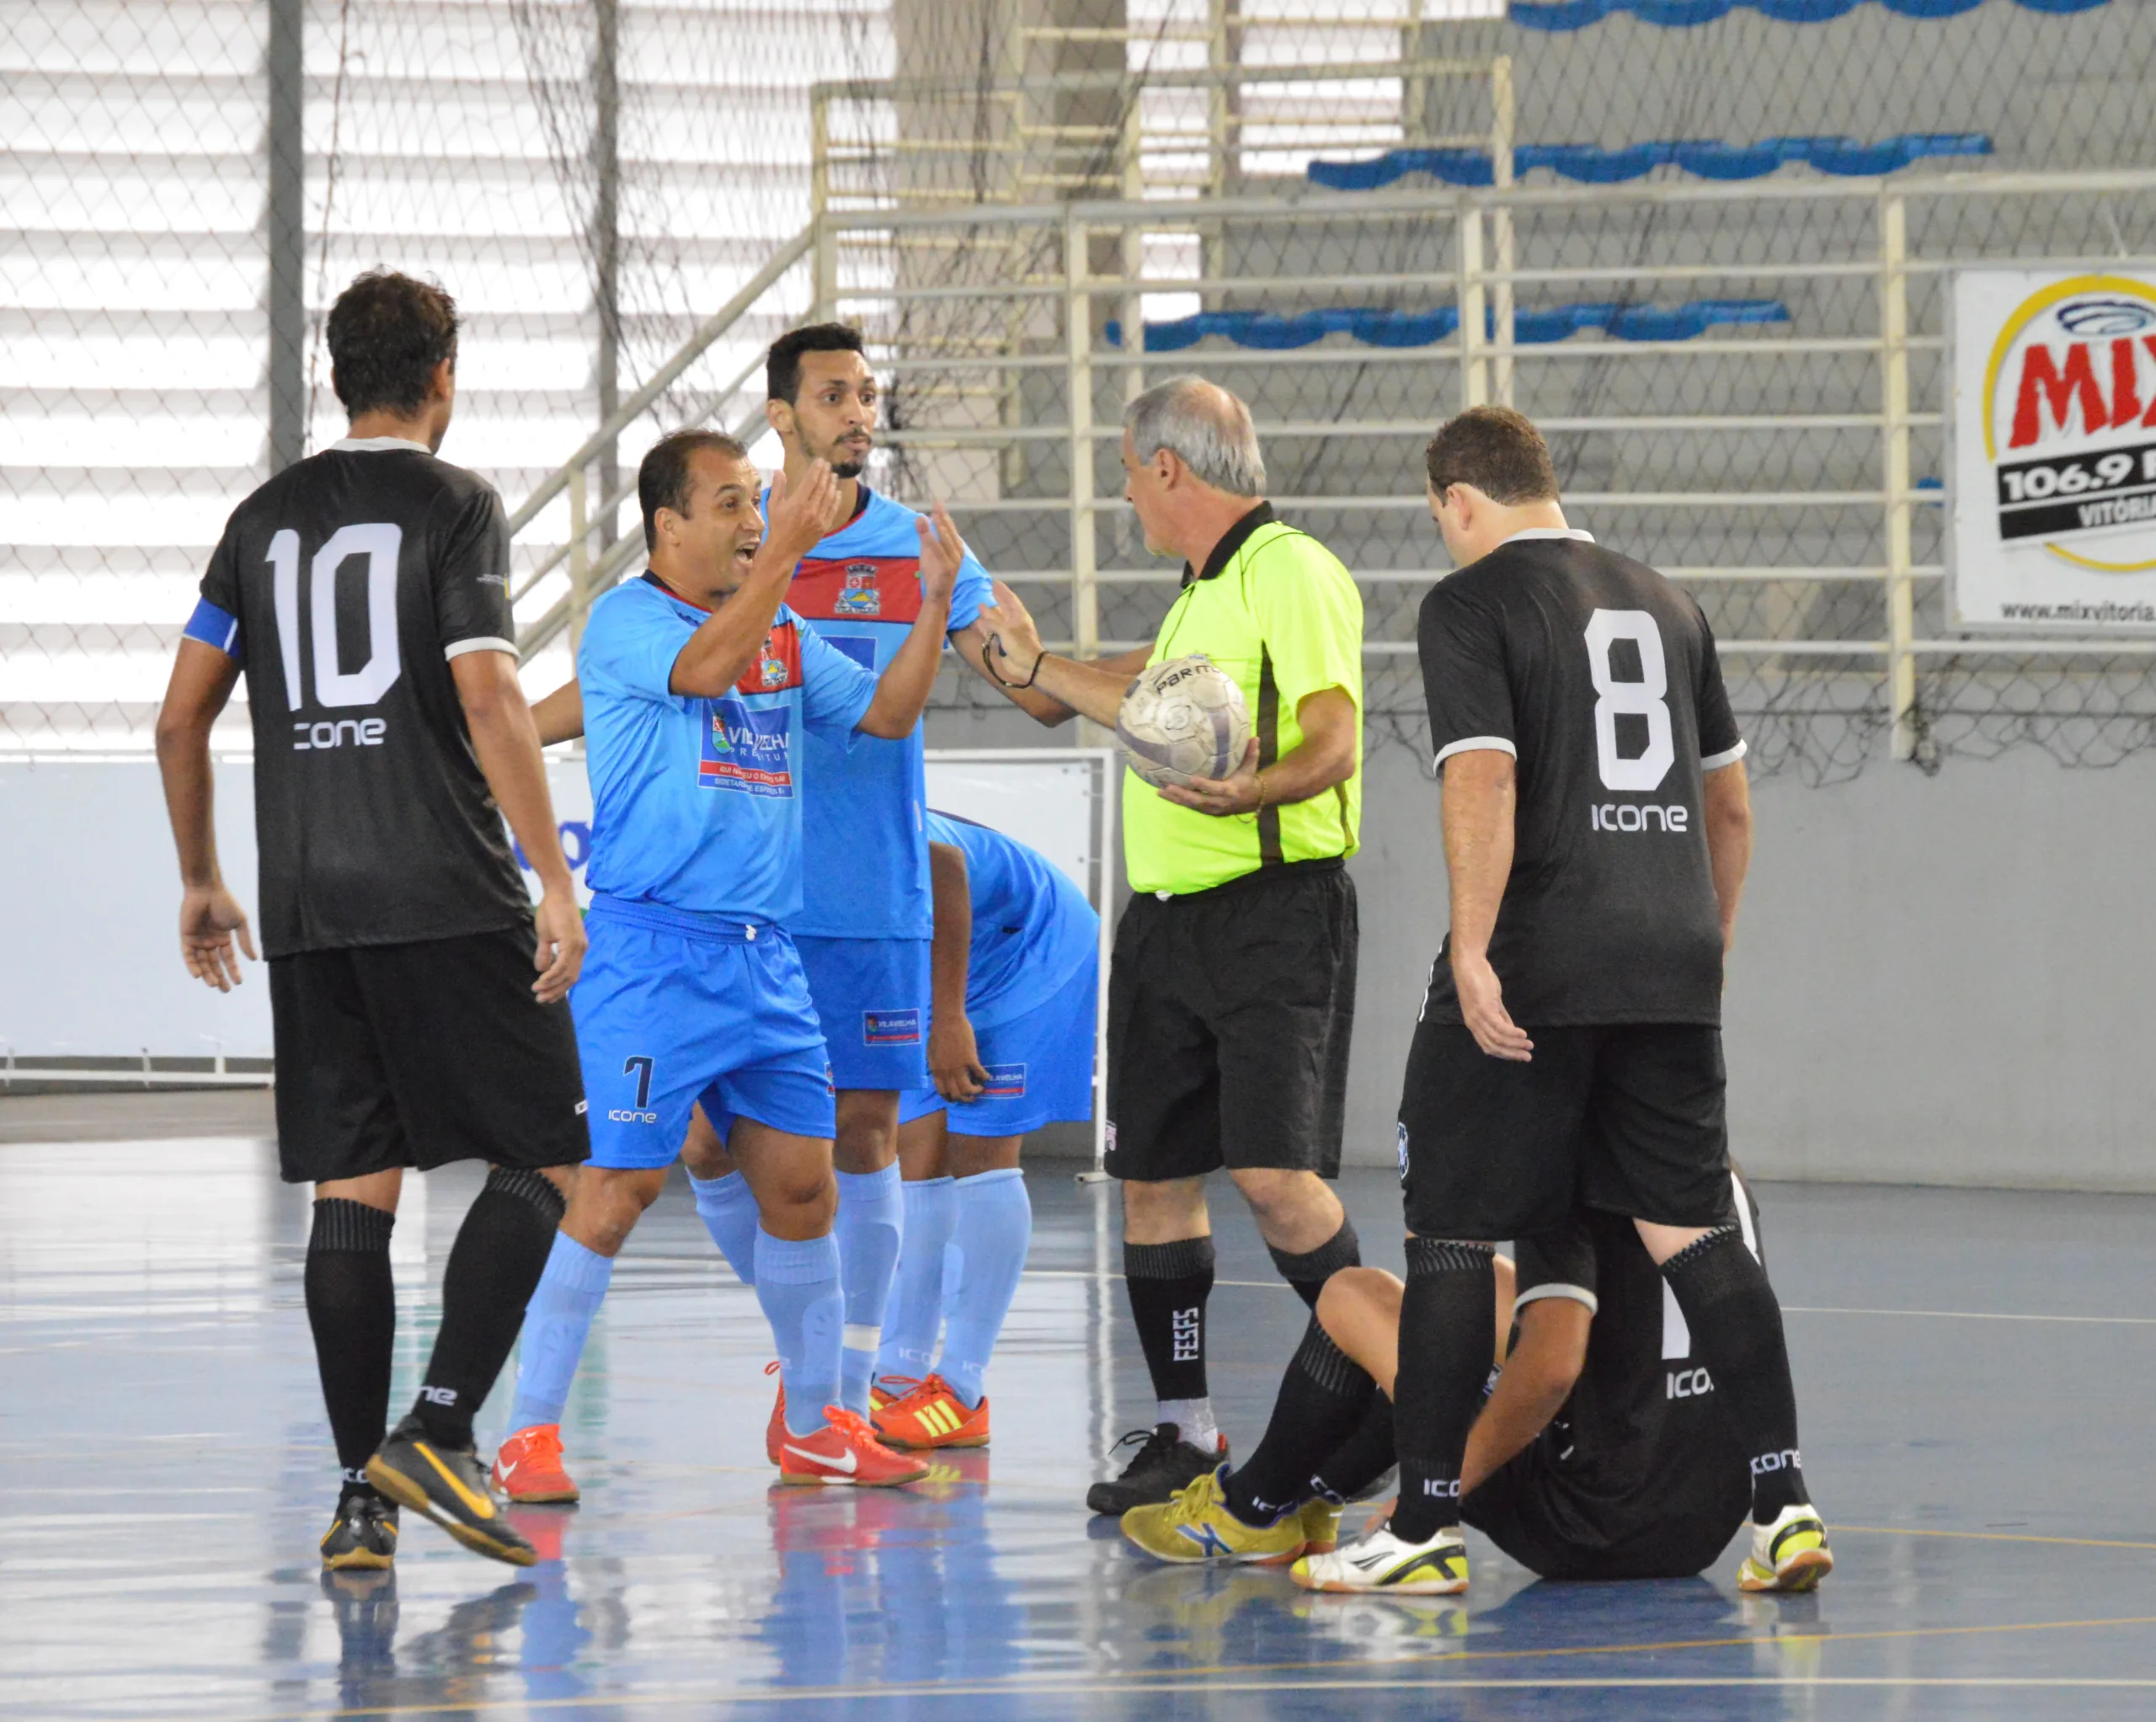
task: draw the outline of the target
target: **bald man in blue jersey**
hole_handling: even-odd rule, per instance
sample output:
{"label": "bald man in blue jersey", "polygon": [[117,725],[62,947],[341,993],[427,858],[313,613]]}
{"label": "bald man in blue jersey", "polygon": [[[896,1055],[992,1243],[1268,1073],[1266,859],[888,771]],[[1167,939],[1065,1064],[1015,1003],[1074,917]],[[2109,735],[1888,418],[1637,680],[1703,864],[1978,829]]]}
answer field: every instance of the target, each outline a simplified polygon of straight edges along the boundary
{"label": "bald man in blue jersey", "polygon": [[664,1185],[696,1107],[714,1125],[757,1202],[754,1276],[791,1394],[775,1455],[783,1482],[888,1485],[924,1475],[838,1404],[842,1310],[831,1165],[833,1112],[824,1037],[787,927],[802,907],[803,754],[809,738],[841,753],[857,738],[911,734],[932,685],[963,544],[946,514],[917,530],[921,596],[915,623],[878,674],[808,631],[782,600],[797,557],[830,527],[841,502],[834,474],[814,463],[797,485],[774,484],[769,535],[758,504],[758,476],[739,441],[711,431],[680,431],[645,456],[638,482],[651,568],[595,605],[579,652],[578,726],[586,732],[595,807],[589,961],[571,1001],[590,1103],[594,1154],[578,1183],[526,1319],[511,1435],[497,1458],[494,1479],[514,1500],[575,1498],[561,1464],[558,1420],[569,1382],[622,1243]]}

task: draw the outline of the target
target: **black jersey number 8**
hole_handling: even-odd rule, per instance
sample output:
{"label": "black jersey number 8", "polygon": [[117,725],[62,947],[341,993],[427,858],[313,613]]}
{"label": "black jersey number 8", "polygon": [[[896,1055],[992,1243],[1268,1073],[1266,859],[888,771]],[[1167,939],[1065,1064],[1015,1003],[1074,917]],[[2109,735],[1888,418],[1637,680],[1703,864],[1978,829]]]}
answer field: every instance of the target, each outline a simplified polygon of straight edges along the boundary
{"label": "black jersey number 8", "polygon": [[[316,703],[325,707],[366,706],[376,703],[401,675],[396,594],[402,528],[395,523],[368,523],[342,527],[318,551],[311,564],[310,602]],[[266,558],[272,565],[274,606],[289,711],[298,712],[304,703],[298,597],[301,546],[298,531],[286,527],[273,536]],[[355,672],[341,672],[335,600],[336,575],[342,563],[356,556],[366,557],[370,659]]]}
{"label": "black jersey number 8", "polygon": [[[1649,792],[1658,789],[1675,759],[1672,716],[1667,701],[1668,676],[1662,640],[1654,617],[1646,610],[1594,610],[1585,632],[1592,681],[1598,696],[1593,711],[1599,776],[1604,786],[1613,791]],[[1620,754],[1616,720],[1621,715],[1645,719],[1647,738],[1644,753],[1631,758]],[[1640,658],[1641,680],[1620,682],[1614,674],[1611,644],[1620,638],[1634,642]]]}

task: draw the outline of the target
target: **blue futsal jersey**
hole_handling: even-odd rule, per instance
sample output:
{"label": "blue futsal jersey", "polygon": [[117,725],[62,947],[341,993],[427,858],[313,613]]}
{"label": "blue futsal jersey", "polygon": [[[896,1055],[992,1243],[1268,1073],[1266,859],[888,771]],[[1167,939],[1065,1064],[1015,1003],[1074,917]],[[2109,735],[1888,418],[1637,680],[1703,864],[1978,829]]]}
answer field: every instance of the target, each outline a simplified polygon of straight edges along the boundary
{"label": "blue futsal jersey", "polygon": [[988,827],[932,811],[926,821],[928,840],[958,847],[966,856],[973,916],[965,1010],[978,1031],[1026,1014],[1055,994],[1098,952],[1099,918],[1080,889],[1059,869],[1032,849]]}
{"label": "blue futsal jersey", "polygon": [[676,695],[668,686],[675,658],[711,612],[681,600],[648,573],[606,594],[592,609],[578,657],[595,816],[588,880],[594,893],[747,921],[792,923],[801,911],[804,738],[830,758],[843,760],[876,690],[877,678],[847,655],[828,646],[782,605],[760,655],[731,690],[716,699]]}
{"label": "blue futsal jersey", "polygon": [[[805,936],[851,939],[927,939],[933,927],[926,865],[924,743],[919,725],[903,740],[862,738],[851,748],[810,731],[803,759],[809,788],[804,814],[805,903],[788,929]],[[862,487],[867,506],[847,526],[823,540],[798,567],[788,593],[788,608],[808,625],[808,632],[876,675],[888,666],[921,613],[918,512]],[[951,631],[969,626],[991,598],[989,574],[969,552],[957,578],[947,623]]]}

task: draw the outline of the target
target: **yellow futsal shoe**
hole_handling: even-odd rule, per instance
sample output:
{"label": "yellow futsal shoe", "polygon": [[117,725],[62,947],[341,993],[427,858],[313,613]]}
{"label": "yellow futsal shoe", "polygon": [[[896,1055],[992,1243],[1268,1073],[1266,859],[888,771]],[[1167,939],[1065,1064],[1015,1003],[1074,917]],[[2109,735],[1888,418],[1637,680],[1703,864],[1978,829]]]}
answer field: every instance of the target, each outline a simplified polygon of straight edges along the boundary
{"label": "yellow futsal shoe", "polygon": [[1163,1504],[1135,1506],[1123,1515],[1119,1524],[1124,1536],[1139,1549],[1164,1562],[1203,1565],[1259,1564],[1280,1565],[1294,1560],[1305,1548],[1304,1519],[1300,1511],[1286,1512],[1268,1527],[1252,1526],[1238,1518],[1227,1506],[1223,1485],[1229,1468],[1225,1464],[1203,1474]]}
{"label": "yellow futsal shoe", "polygon": [[1301,1527],[1305,1543],[1304,1554],[1329,1554],[1337,1548],[1340,1526],[1345,1509],[1344,1505],[1317,1496],[1306,1502],[1300,1510]]}
{"label": "yellow futsal shoe", "polygon": [[1749,1592],[1801,1593],[1811,1591],[1834,1566],[1827,1543],[1823,1523],[1809,1504],[1785,1507],[1769,1526],[1753,1526],[1752,1552],[1740,1565],[1737,1581],[1741,1591]]}

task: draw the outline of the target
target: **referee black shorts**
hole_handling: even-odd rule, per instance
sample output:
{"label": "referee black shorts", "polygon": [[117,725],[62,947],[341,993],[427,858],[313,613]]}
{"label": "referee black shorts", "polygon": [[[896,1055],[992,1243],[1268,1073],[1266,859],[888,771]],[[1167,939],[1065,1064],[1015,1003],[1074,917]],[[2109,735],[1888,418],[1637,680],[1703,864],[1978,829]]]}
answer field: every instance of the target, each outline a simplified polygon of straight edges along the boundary
{"label": "referee black shorts", "polygon": [[1337,1176],[1341,1156],[1358,936],[1355,890],[1342,863],[1335,859],[1264,868],[1211,890],[1164,898],[1146,893],[1133,897],[1117,930],[1110,982],[1107,1061],[1108,1172],[1120,1179],[1153,1181],[1199,1176],[1217,1168],[1274,1168]]}
{"label": "referee black shorts", "polygon": [[1720,1225],[1727,1219],[1731,1191],[1721,1031],[1706,1026],[1659,1024],[1527,1028],[1534,1047],[1530,1062],[1506,1061],[1484,1054],[1464,1024],[1425,1020],[1418,1025],[1409,1057],[1400,1113],[1401,1164],[1407,1227],[1418,1236],[1500,1242],[1559,1224],[1577,1201],[1628,1218],[1684,1228]]}
{"label": "referee black shorts", "polygon": [[275,1098],[281,1176],[289,1183],[337,1181],[402,1166],[424,1170],[470,1158],[523,1169],[581,1164],[590,1153],[578,1049],[567,1001],[542,1005],[533,997],[535,930],[529,922],[520,927],[427,941],[309,952],[272,959],[269,964],[275,1058]]}

